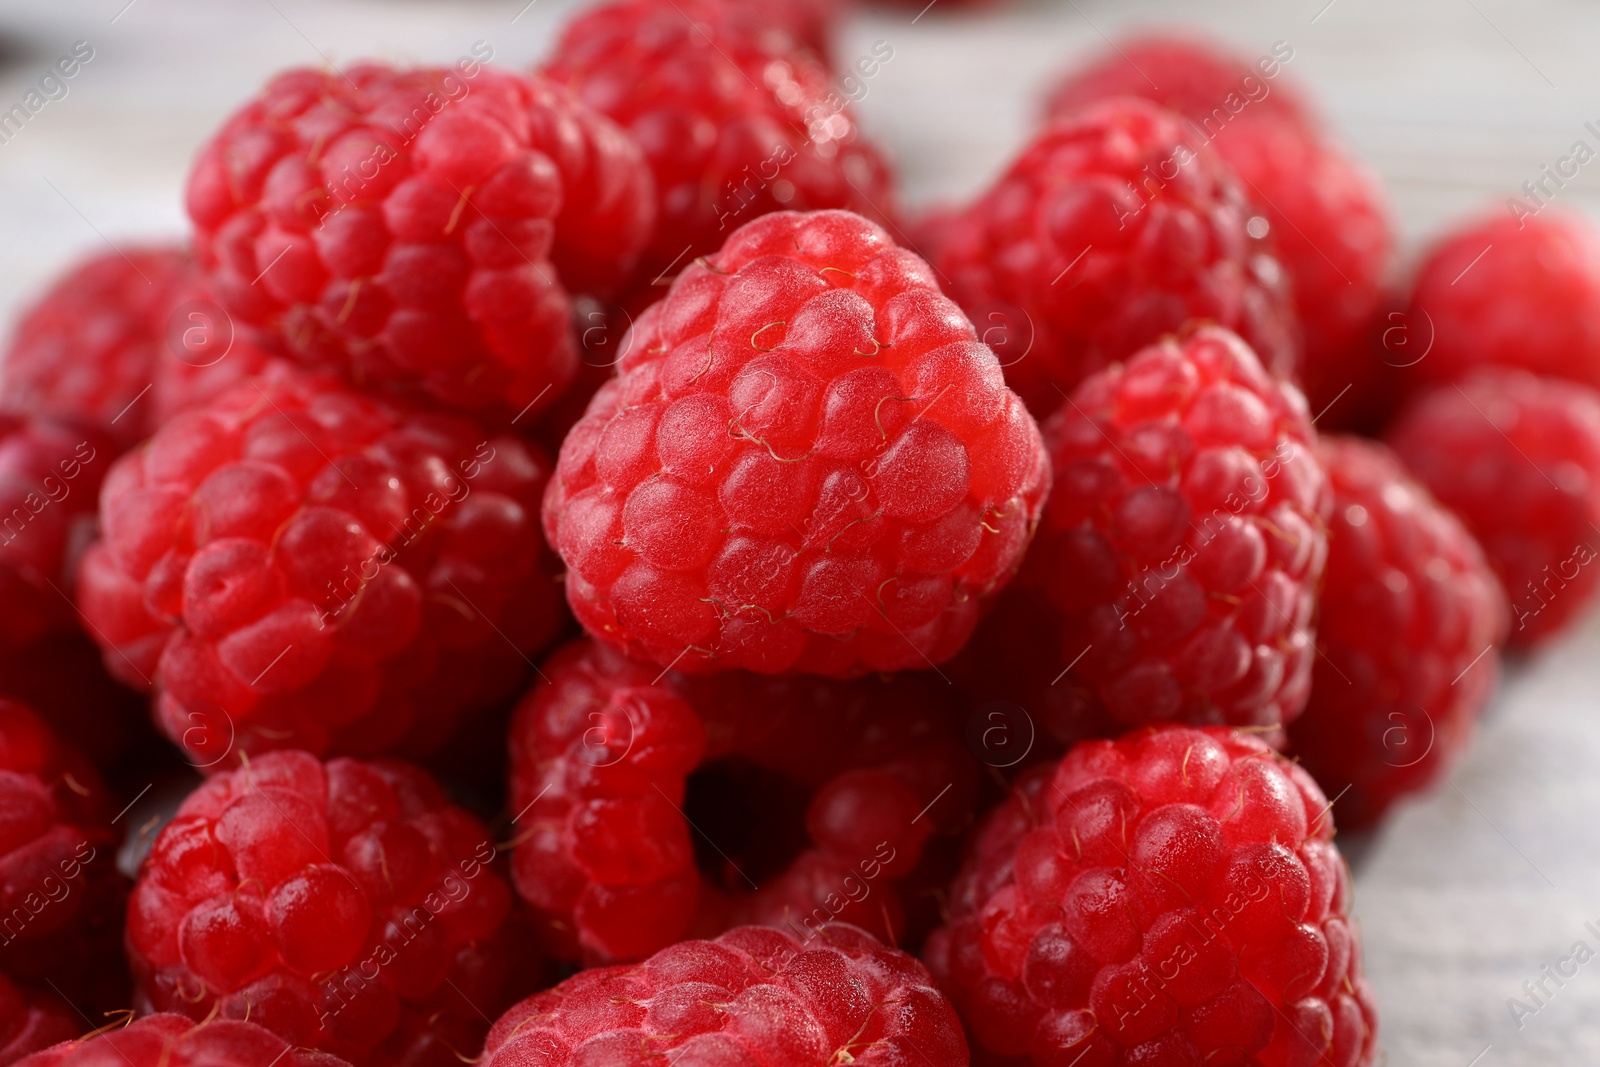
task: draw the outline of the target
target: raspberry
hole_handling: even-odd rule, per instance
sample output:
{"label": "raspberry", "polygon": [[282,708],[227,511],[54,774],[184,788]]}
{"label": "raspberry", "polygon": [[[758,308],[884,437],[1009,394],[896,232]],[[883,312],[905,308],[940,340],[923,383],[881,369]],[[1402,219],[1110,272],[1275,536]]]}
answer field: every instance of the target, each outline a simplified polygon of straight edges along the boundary
{"label": "raspberry", "polygon": [[270,356],[255,339],[235,330],[208,297],[189,253],[176,247],[89,256],[60,278],[24,315],[0,368],[0,407],[79,420],[114,435],[123,447],[144,439],[171,416],[206,402],[232,384],[262,370]]}
{"label": "raspberry", "polygon": [[[1167,340],[1085,380],[1045,428],[1056,484],[1016,593],[995,612],[1000,641],[982,637],[975,651],[990,693],[1015,697],[1043,717],[1048,731],[1065,741],[1170,719],[1195,723],[1277,728],[1304,706],[1311,674],[1313,612],[1328,549],[1321,516],[1329,503],[1325,475],[1315,457],[1303,399],[1295,388],[1272,380],[1238,337],[1216,327],[1201,327],[1183,340]],[[1000,664],[982,658],[991,649]]]}
{"label": "raspberry", "polygon": [[606,646],[584,639],[560,650],[542,668],[548,683],[535,686],[519,707],[510,733],[512,803],[519,843],[512,862],[517,889],[539,915],[560,957],[606,963],[645,957],[693,931],[713,933],[741,923],[782,924],[802,937],[836,917],[901,943],[935,837],[960,830],[974,802],[977,764],[961,746],[948,700],[920,675],[844,682],[806,677],[776,680],[739,672],[689,678],[628,659]]}
{"label": "raspberry", "polygon": [[511,890],[490,863],[497,853],[488,832],[475,818],[449,803],[426,773],[404,764],[338,758],[324,764],[305,752],[271,752],[237,770],[213,776],[188,797],[154,843],[130,900],[127,943],[141,998],[157,1011],[178,1011],[193,1018],[249,1018],[295,1044],[323,1049],[357,1064],[458,1064],[453,1052],[472,1055],[488,1026],[482,1012],[497,1013],[511,1002],[519,959],[508,936]]}
{"label": "raspberry", "polygon": [[860,138],[848,100],[835,89],[824,64],[779,28],[789,18],[714,0],[614,0],[588,10],[568,23],[545,69],[551,78],[572,88],[581,100],[623,125],[639,143],[654,175],[658,209],[657,229],[633,278],[631,304],[642,308],[662,291],[650,288],[703,255],[714,253],[736,226],[773,211],[844,208],[883,220],[892,209],[890,171],[876,150]]}
{"label": "raspberry", "polygon": [[0,697],[0,974],[42,986],[50,982],[68,1001],[101,1010],[117,1007],[126,994],[126,977],[116,948],[121,934],[120,914],[126,889],[116,867],[109,794],[87,761],[64,746],[30,707]]}
{"label": "raspberry", "polygon": [[240,1020],[216,1020],[198,1024],[183,1015],[163,1013],[138,1018],[126,1025],[60,1044],[21,1061],[28,1067],[109,1067],[110,1063],[133,1067],[328,1067],[349,1067],[335,1056],[294,1047],[258,1024]]}
{"label": "raspberry", "polygon": [[563,390],[576,371],[568,290],[609,289],[621,280],[648,238],[652,209],[647,172],[637,150],[615,127],[542,80],[497,71],[465,57],[453,68],[396,69],[369,62],[338,71],[298,69],[279,76],[231,118],[202,151],[190,176],[186,204],[196,226],[199,255],[225,305],[242,319],[280,331],[292,355],[367,383],[417,391],[447,405],[516,413]]}
{"label": "raspberry", "polygon": [[100,430],[52,418],[0,413],[0,605],[0,658],[27,649],[51,635],[71,631],[77,623],[70,598],[78,557],[94,531],[94,516],[100,486],[114,455],[115,444]]}
{"label": "raspberry", "polygon": [[1402,325],[1424,355],[1404,355],[1411,384],[1451,383],[1482,364],[1511,367],[1600,387],[1600,233],[1584,218],[1553,213],[1534,217],[1489,216],[1446,236],[1429,251],[1418,270]]}
{"label": "raspberry", "polygon": [[1040,768],[1019,782],[1008,801],[981,826],[953,891],[950,923],[932,936],[924,960],[961,1015],[972,1043],[999,1063],[1111,1065],[1246,1063],[1272,1067],[1314,1063],[1337,1067],[1372,1064],[1375,1056],[1375,1005],[1362,971],[1359,941],[1348,915],[1351,892],[1326,799],[1307,773],[1272,752],[1263,741],[1229,729],[1168,726],[1141,729],[1115,741],[1085,741],[1055,767]]}
{"label": "raspberry", "polygon": [[1141,97],[1188,118],[1203,136],[1213,137],[1241,116],[1263,116],[1313,129],[1317,122],[1299,87],[1286,78],[1279,81],[1283,63],[1293,59],[1292,47],[1286,58],[1280,50],[1253,62],[1217,45],[1191,36],[1148,33],[1120,41],[1111,53],[1102,54],[1096,63],[1072,72],[1051,90],[1045,110],[1055,116],[1112,97]]}
{"label": "raspberry", "polygon": [[1400,796],[1426,787],[1453,766],[1470,741],[1477,716],[1493,689],[1499,672],[1495,647],[1504,641],[1507,625],[1505,598],[1481,548],[1457,517],[1438,504],[1384,445],[1355,438],[1323,437],[1318,454],[1328,472],[1334,500],[1329,529],[1329,555],[1318,625],[1318,655],[1307,710],[1289,729],[1290,746],[1317,780],[1337,793],[1341,823],[1348,829],[1373,824]]}
{"label": "raspberry", "polygon": [[1008,581],[1032,533],[1049,481],[1038,429],[957,307],[941,295],[924,261],[894,246],[877,226],[846,212],[781,212],[745,225],[711,260],[691,266],[635,325],[617,377],[602,388],[566,440],[544,504],[545,532],[567,563],[567,601],[589,632],[639,657],[688,670],[736,667],[771,673],[794,669],[837,676],[928,666],[950,657],[968,637],[984,599]]}
{"label": "raspberry", "polygon": [[[1050,97],[1049,113],[1059,117],[1106,97],[1138,95],[1184,116],[1193,139],[1211,149],[1236,175],[1274,234],[1278,259],[1290,278],[1305,342],[1301,368],[1312,408],[1319,411],[1339,399],[1334,416],[1346,424],[1361,421],[1383,404],[1381,366],[1368,345],[1368,329],[1381,300],[1383,276],[1395,242],[1385,198],[1376,178],[1323,134],[1298,90],[1282,75],[1281,50],[1252,61],[1190,38],[1152,35],[1123,42],[1096,63],[1064,81]],[[1149,72],[1160,81],[1159,89],[1141,72]]]}
{"label": "raspberry", "polygon": [[76,1016],[67,1005],[51,994],[15,985],[0,974],[0,1067],[8,1067],[33,1053],[77,1036],[82,1029]]}
{"label": "raspberry", "polygon": [[1140,100],[1125,99],[1099,103],[1060,118],[1037,136],[991,190],[945,223],[934,262],[952,293],[995,347],[1011,383],[1040,417],[1054,410],[1081,379],[1196,319],[1210,320],[1239,331],[1278,375],[1292,374],[1296,361],[1293,316],[1284,276],[1268,244],[1248,231],[1252,210],[1230,172],[1197,144],[1177,117]]}
{"label": "raspberry", "polygon": [[1412,400],[1391,429],[1390,443],[1411,472],[1444,504],[1459,515],[1478,540],[1509,597],[1512,611],[1511,644],[1527,646],[1556,634],[1575,621],[1600,589],[1600,567],[1594,566],[1600,534],[1600,393],[1573,383],[1540,378],[1522,371],[1485,367],[1456,384],[1427,391]]}
{"label": "raspberry", "polygon": [[966,1041],[950,1004],[931,986],[926,969],[912,957],[879,944],[861,930],[840,922],[823,926],[812,940],[771,928],[741,927],[712,940],[684,941],[665,948],[641,964],[588,970],[514,1007],[496,1022],[486,1043],[483,1067],[577,1067],[590,1064],[641,1065],[657,1062],[708,1065],[756,1064],[789,1067],[828,1067],[835,1064],[957,1066],[969,1062]]}
{"label": "raspberry", "polygon": [[0,695],[33,707],[57,735],[72,738],[75,747],[101,771],[114,776],[119,770],[142,778],[136,789],[149,782],[150,767],[158,764],[170,749],[165,739],[157,735],[149,719],[145,697],[114,680],[106,669],[98,646],[83,632],[75,629],[61,631],[9,653],[0,653]]}
{"label": "raspberry", "polygon": [[541,545],[536,510],[549,466],[533,445],[450,415],[414,411],[359,394],[331,379],[283,366],[176,420],[112,467],[101,503],[102,538],[88,552],[80,575],[79,606],[104,650],[107,667],[125,682],[154,688],[158,725],[204,769],[265,749],[296,747],[322,753],[429,752],[469,713],[517,691],[531,654],[552,636],[562,620],[552,560]]}

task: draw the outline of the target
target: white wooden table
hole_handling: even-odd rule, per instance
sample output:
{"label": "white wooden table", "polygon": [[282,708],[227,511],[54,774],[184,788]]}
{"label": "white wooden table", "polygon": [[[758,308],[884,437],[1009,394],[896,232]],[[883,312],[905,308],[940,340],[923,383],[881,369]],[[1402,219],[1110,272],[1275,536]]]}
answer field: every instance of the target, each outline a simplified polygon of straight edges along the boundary
{"label": "white wooden table", "polygon": [[[1500,205],[1600,119],[1600,6],[1571,0],[1284,0],[1227,4],[1060,0],[963,13],[938,0],[918,17],[919,4],[864,14],[849,25],[837,52],[846,63],[883,40],[895,49],[860,105],[865,127],[896,157],[909,203],[964,196],[982,186],[1027,136],[1039,89],[1060,65],[1105,46],[1101,35],[1183,17],[1255,56],[1282,39],[1296,49],[1289,70],[1313,89],[1333,126],[1389,183],[1408,249],[1466,210]],[[1600,958],[1583,966],[1518,1026],[1506,1004],[1566,956],[1580,939],[1600,953],[1600,872],[1600,621],[1592,617],[1580,632],[1511,670],[1471,756],[1449,784],[1398,814],[1375,838],[1358,845],[1357,902],[1391,1065],[1600,1064]],[[190,156],[208,130],[276,68],[373,56],[404,61],[451,61],[481,38],[506,65],[537,58],[572,2],[551,0],[446,3],[441,0],[83,0],[46,6],[41,0],[0,0],[0,112],[16,102],[76,40],[88,41],[95,55],[18,134],[0,145],[0,323],[70,259],[86,251],[183,233],[179,193]],[[1560,202],[1600,218],[1599,161],[1559,191]]]}

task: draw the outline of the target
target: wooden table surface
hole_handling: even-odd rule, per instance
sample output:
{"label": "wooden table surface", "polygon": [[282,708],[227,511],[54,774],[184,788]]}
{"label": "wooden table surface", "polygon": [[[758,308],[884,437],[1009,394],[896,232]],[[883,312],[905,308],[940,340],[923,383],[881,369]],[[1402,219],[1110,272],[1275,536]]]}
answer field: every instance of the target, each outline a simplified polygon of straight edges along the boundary
{"label": "wooden table surface", "polygon": [[[1037,95],[1053,71],[1131,28],[1184,20],[1254,56],[1285,40],[1295,49],[1288,70],[1312,89],[1331,125],[1388,183],[1410,259],[1418,243],[1467,211],[1497,209],[1581,138],[1600,144],[1583,124],[1600,120],[1600,77],[1592,53],[1600,37],[1600,5],[1554,0],[1326,0],[1234,4],[1060,0],[965,13],[939,0],[862,14],[844,32],[837,58],[848,63],[882,40],[895,50],[859,105],[864,127],[895,157],[910,204],[962,197],[981,187],[1019,146],[1034,118]],[[1593,615],[1577,633],[1510,669],[1470,757],[1447,784],[1401,812],[1371,840],[1348,842],[1357,857],[1357,903],[1371,978],[1381,999],[1384,1052],[1390,1064],[1429,1067],[1516,1064],[1600,1065],[1600,954],[1558,982],[1545,976],[1581,942],[1600,952],[1600,623]],[[0,0],[0,112],[17,103],[54,60],[85,40],[94,56],[0,153],[0,320],[6,322],[65,262],[82,253],[183,234],[180,188],[193,150],[230,109],[277,68],[373,56],[402,61],[450,61],[481,39],[493,46],[496,62],[520,65],[539,57],[572,3],[555,0],[444,3],[330,0],[89,0],[46,7],[40,0]],[[1557,193],[1561,204],[1600,217],[1600,161]],[[1542,978],[1549,996],[1518,1020],[1507,1003]]]}

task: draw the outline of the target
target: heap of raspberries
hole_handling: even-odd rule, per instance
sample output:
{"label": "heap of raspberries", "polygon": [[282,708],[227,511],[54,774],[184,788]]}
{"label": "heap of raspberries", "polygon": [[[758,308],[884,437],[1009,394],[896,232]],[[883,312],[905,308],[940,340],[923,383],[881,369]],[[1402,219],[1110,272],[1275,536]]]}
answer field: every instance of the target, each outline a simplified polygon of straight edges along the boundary
{"label": "heap of raspberries", "polygon": [[[907,66],[887,39],[838,50],[852,0],[595,0],[558,27],[542,60],[514,70],[484,41],[434,66],[364,61],[278,73],[198,145],[181,195],[193,232],[153,243],[108,240],[28,297],[0,357],[0,1067],[1282,1067],[1374,1067],[1385,1055],[1335,823],[1360,833],[1445,793],[1502,678],[1548,648],[1570,656],[1600,590],[1600,229],[1516,199],[1506,216],[1472,218],[1394,268],[1396,228],[1381,186],[1322,125],[1288,41],[1248,59],[1169,31],[1130,37],[1055,80],[1039,127],[976,195],[905,217],[887,158],[864,134],[855,106]],[[938,33],[944,7],[916,3],[918,32]]]}

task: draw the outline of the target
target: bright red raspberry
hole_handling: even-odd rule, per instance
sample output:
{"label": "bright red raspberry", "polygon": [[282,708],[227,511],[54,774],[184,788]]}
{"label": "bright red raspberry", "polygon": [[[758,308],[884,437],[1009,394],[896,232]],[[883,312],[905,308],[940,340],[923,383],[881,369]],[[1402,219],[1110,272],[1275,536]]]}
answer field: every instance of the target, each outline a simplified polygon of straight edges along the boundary
{"label": "bright red raspberry", "polygon": [[47,417],[0,413],[0,605],[0,658],[20,652],[57,633],[72,631],[78,624],[71,600],[78,559],[94,532],[95,512],[100,486],[115,456],[115,443],[103,432],[87,425]]}
{"label": "bright red raspberry", "polygon": [[0,407],[82,421],[115,436],[123,447],[143,439],[173,415],[207,402],[229,386],[261,370],[270,357],[256,339],[234,326],[207,294],[189,252],[175,247],[88,256],[55,282],[25,314],[0,366]]}
{"label": "bright red raspberry", "polygon": [[1072,71],[1050,92],[1046,109],[1057,115],[1111,97],[1140,97],[1190,119],[1206,137],[1212,137],[1243,116],[1265,116],[1313,129],[1318,123],[1299,86],[1284,75],[1284,64],[1293,60],[1294,48],[1284,41],[1256,59],[1245,58],[1218,44],[1188,35],[1148,33],[1119,41],[1114,49],[1083,69]]}
{"label": "bright red raspberry", "polygon": [[587,970],[513,1008],[496,1022],[487,1041],[482,1067],[578,1067],[591,1064],[635,1067],[656,1062],[701,1065],[762,1065],[766,1067],[831,1067],[835,1065],[965,1067],[968,1048],[951,1004],[931,985],[927,971],[912,956],[884,946],[856,927],[834,922],[809,939],[784,930],[751,926],[730,930],[714,940],[689,940],[666,947],[641,964]]}
{"label": "bright red raspberry", "polygon": [[534,968],[509,936],[512,892],[492,863],[497,852],[490,833],[473,816],[449,803],[428,774],[402,763],[336,759],[324,764],[305,752],[271,752],[234,771],[213,776],[188,797],[161,833],[141,870],[128,910],[128,947],[141,999],[156,1010],[255,1021],[293,1043],[332,1052],[356,1064],[453,1064],[476,1051],[488,1025],[482,1013],[498,1013],[520,993],[518,969]]}
{"label": "bright red raspberry", "polygon": [[1540,375],[1569,379],[1600,389],[1600,232],[1583,217],[1555,212],[1536,216],[1490,215],[1445,236],[1428,253],[1417,272],[1403,324],[1418,354],[1404,357],[1412,384],[1454,382],[1472,369],[1486,364],[1527,370]]}
{"label": "bright red raspberry", "polygon": [[465,57],[453,68],[396,69],[370,62],[337,71],[301,69],[281,74],[231,118],[201,153],[190,176],[186,204],[197,229],[198,254],[225,306],[246,321],[277,330],[295,357],[362,382],[417,391],[447,405],[516,413],[561,394],[576,370],[568,292],[610,288],[622,280],[649,236],[653,206],[648,175],[637,148],[616,128],[543,80],[498,71]]}
{"label": "bright red raspberry", "polygon": [[8,1067],[31,1054],[75,1037],[86,1028],[71,1009],[51,993],[16,985],[0,973],[0,1067]]}
{"label": "bright red raspberry", "polygon": [[536,515],[549,464],[533,445],[455,416],[416,411],[357,393],[332,379],[283,366],[174,421],[112,467],[101,502],[102,538],[89,550],[80,573],[78,603],[117,678],[155,690],[158,725],[198,766],[214,769],[261,750],[292,747],[322,753],[429,752],[471,712],[516,692],[531,654],[552,637],[562,618],[553,560],[542,546]]}
{"label": "bright red raspberry", "polygon": [[582,639],[552,656],[517,712],[510,732],[511,802],[518,842],[512,865],[518,891],[535,909],[558,957],[603,963],[642,958],[694,932],[716,932],[741,923],[783,924],[802,937],[835,917],[900,943],[917,936],[914,894],[923,885],[930,848],[966,825],[978,784],[978,765],[962,745],[954,712],[940,686],[918,675],[844,682],[808,677],[773,679],[741,672],[689,677],[625,658],[605,645]]}
{"label": "bright red raspberry", "polygon": [[737,227],[771,211],[843,208],[883,220],[893,211],[890,173],[880,154],[861,138],[847,97],[837,90],[825,65],[767,17],[719,0],[615,0],[592,8],[568,23],[545,69],[550,78],[572,88],[580,99],[625,127],[642,147],[654,176],[659,216],[655,234],[633,278],[631,304],[640,307],[658,298],[663,285],[700,256],[714,253]]}
{"label": "bright red raspberry", "polygon": [[1115,741],[1085,741],[1056,766],[1031,772],[979,830],[952,894],[950,923],[932,936],[923,958],[960,1013],[972,1043],[998,1062],[1055,1067],[1075,1062],[1096,1067],[1230,1063],[1278,1067],[1314,1063],[1337,1067],[1372,1064],[1375,1054],[1376,1005],[1363,975],[1358,937],[1348,915],[1351,894],[1347,867],[1334,843],[1330,804],[1308,773],[1273,752],[1262,740],[1226,728],[1167,726],[1141,729]]}
{"label": "bright red raspberry", "polygon": [[1352,437],[1323,437],[1317,452],[1328,472],[1334,500],[1329,527],[1329,552],[1317,630],[1318,651],[1309,703],[1288,731],[1291,749],[1321,784],[1337,795],[1340,820],[1346,829],[1372,825],[1398,798],[1427,786],[1452,768],[1470,741],[1478,714],[1496,685],[1500,647],[1508,630],[1505,596],[1478,543],[1461,523],[1406,472],[1397,457],[1381,444]]}
{"label": "bright red raspberry", "polygon": [[794,670],[839,676],[926,666],[949,658],[966,640],[985,599],[1008,581],[1027,544],[1050,481],[1036,426],[959,309],[941,294],[925,262],[892,244],[876,225],[847,212],[781,212],[747,224],[714,257],[691,266],[635,325],[617,377],[603,387],[566,440],[544,504],[545,532],[568,565],[567,599],[588,631],[642,658],[688,670],[738,667],[769,673]]}
{"label": "bright red raspberry", "polygon": [[0,975],[42,986],[52,983],[70,1002],[100,1011],[120,1006],[128,988],[118,949],[125,884],[116,867],[110,796],[90,764],[66,747],[31,708],[0,696]]}
{"label": "bright red raspberry", "polygon": [[1293,374],[1297,363],[1293,311],[1283,273],[1267,242],[1248,229],[1253,210],[1236,180],[1175,116],[1142,100],[1122,99],[1099,103],[1057,119],[1032,142],[993,187],[944,224],[933,263],[1004,364],[1008,380],[1040,417],[1056,409],[1081,379],[1176,330],[1192,319],[1210,320],[1240,332],[1279,375]]}
{"label": "bright red raspberry", "polygon": [[1459,515],[1477,539],[1501,581],[1512,607],[1511,644],[1528,646],[1562,631],[1579,619],[1600,589],[1600,444],[1600,393],[1579,385],[1500,368],[1483,368],[1457,383],[1423,392],[1408,405],[1390,431],[1389,441],[1407,467],[1439,501]]}
{"label": "bright red raspberry", "polygon": [[992,696],[1017,698],[1058,739],[1069,741],[1164,720],[1267,728],[1287,724],[1303,707],[1310,681],[1313,617],[1327,552],[1322,515],[1329,503],[1325,474],[1315,456],[1303,398],[1296,389],[1271,378],[1235,334],[1204,326],[1181,340],[1167,340],[1085,380],[1044,428],[1054,467],[1054,488],[1014,597],[1004,599],[992,622],[1002,641],[981,637],[974,650],[993,651],[979,688]]}
{"label": "bright red raspberry", "polygon": [[1345,425],[1367,420],[1384,404],[1382,367],[1369,342],[1369,328],[1383,295],[1382,285],[1395,240],[1386,199],[1376,177],[1326,137],[1283,67],[1295,54],[1284,42],[1253,60],[1188,37],[1150,35],[1122,42],[1093,65],[1068,77],[1051,95],[1048,110],[1052,116],[1066,116],[1079,107],[1114,96],[1138,96],[1183,115],[1195,141],[1211,149],[1233,171],[1274,236],[1278,259],[1290,278],[1304,344],[1301,372],[1312,409],[1318,411],[1338,400],[1329,417]]}
{"label": "bright red raspberry", "polygon": [[138,1018],[129,1024],[57,1045],[21,1061],[27,1067],[185,1067],[349,1067],[343,1060],[328,1054],[294,1046],[262,1026],[242,1020],[214,1020],[199,1024],[184,1015],[161,1013]]}

